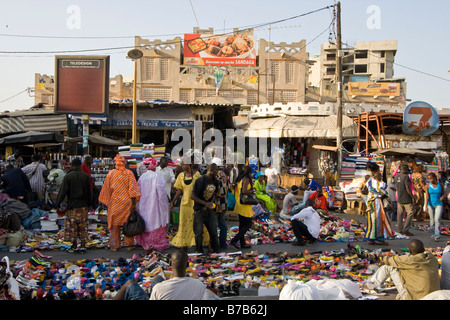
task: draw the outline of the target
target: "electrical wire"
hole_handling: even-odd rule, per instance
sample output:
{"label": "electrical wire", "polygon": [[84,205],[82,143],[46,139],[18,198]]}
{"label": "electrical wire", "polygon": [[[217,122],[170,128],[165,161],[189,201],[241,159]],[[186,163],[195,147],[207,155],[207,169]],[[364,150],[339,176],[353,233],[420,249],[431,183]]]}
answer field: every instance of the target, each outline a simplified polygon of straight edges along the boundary
{"label": "electrical wire", "polygon": [[[101,51],[114,50],[129,49],[136,48],[136,46],[122,46],[120,47],[97,48],[91,49],[62,50],[46,51],[0,51],[0,54],[60,54],[65,53],[88,52]],[[273,24],[277,24],[309,15],[334,7],[333,5],[318,9],[294,16],[270,22],[263,23],[241,27],[239,29],[241,32],[244,31],[262,27]],[[164,42],[165,45],[183,43],[183,40],[176,40]],[[42,36],[37,36],[15,35],[22,37],[33,37],[37,38]],[[229,32],[223,34],[234,34],[234,29]],[[65,38],[71,38],[69,37],[58,37],[58,39]],[[51,38],[50,36],[46,36],[46,38]],[[1,37],[5,34],[0,34]],[[96,37],[90,37],[94,39]]]}
{"label": "electrical wire", "polygon": [[0,102],[1,103],[5,102],[17,96],[18,96],[23,93],[28,91],[28,89],[24,89],[26,90],[21,91],[18,93],[8,98],[1,101]]}

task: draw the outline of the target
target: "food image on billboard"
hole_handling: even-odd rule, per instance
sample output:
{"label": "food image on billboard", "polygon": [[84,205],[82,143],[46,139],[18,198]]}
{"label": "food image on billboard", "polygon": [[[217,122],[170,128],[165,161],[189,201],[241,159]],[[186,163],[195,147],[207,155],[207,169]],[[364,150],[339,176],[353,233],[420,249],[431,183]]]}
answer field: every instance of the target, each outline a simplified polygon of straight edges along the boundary
{"label": "food image on billboard", "polygon": [[252,35],[243,35],[235,34],[231,35],[191,34],[184,34],[184,65],[204,65],[227,66],[256,66],[256,36]]}

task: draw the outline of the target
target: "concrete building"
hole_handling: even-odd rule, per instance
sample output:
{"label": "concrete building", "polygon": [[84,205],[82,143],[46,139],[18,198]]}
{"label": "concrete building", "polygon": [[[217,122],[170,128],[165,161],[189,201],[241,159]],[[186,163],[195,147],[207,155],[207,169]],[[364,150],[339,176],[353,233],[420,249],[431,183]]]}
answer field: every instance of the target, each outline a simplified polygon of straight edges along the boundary
{"label": "concrete building", "polygon": [[[137,80],[139,84],[138,91],[138,97],[142,100],[152,100],[159,99],[173,101],[204,103],[216,103],[236,105],[254,105],[260,103],[271,103],[304,102],[306,88],[305,77],[307,70],[305,65],[306,57],[306,45],[305,40],[291,44],[283,43],[277,44],[260,39],[257,54],[258,66],[227,66],[223,80],[218,91],[214,75],[214,67],[210,65],[183,65],[182,46],[182,39],[178,37],[164,42],[160,40],[150,41],[136,36],[134,45],[144,53],[143,58],[138,60]],[[194,28],[194,34],[214,34],[214,30],[210,28],[205,30]],[[252,30],[239,31],[235,29],[234,34],[252,34]]]}
{"label": "concrete building", "polygon": [[[397,105],[406,106],[406,82],[404,78],[394,78],[394,63],[397,50],[397,40],[387,40],[385,41],[373,41],[355,42],[354,48],[344,48],[342,51],[343,101],[349,103],[364,103]],[[320,84],[318,89],[309,88],[309,95],[313,98],[319,96],[320,102],[331,101],[335,101],[336,97],[336,44],[328,42],[322,44],[320,58],[317,62],[320,66]],[[317,69],[315,69],[313,77],[317,77]]]}

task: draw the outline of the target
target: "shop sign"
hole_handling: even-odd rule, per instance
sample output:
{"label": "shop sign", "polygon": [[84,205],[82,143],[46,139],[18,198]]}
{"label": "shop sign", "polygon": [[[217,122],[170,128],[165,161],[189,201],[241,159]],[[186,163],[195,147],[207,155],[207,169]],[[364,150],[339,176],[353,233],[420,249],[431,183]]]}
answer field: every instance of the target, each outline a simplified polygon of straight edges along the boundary
{"label": "shop sign", "polygon": [[421,101],[416,101],[409,104],[404,111],[402,129],[404,133],[409,135],[424,136],[428,136],[434,133],[439,127],[439,116],[434,108],[429,104],[425,102]]}

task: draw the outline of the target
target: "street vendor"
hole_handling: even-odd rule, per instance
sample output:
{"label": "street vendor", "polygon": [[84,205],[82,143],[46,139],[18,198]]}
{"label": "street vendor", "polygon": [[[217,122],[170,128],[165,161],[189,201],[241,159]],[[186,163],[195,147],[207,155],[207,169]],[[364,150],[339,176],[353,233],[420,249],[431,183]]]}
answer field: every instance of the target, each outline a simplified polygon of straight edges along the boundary
{"label": "street vendor", "polygon": [[328,203],[327,199],[323,193],[323,192],[322,188],[318,188],[314,193],[310,195],[306,202],[306,206],[308,206],[308,204],[312,205],[316,210],[321,210],[325,211],[326,214],[328,214]]}
{"label": "street vendor", "polygon": [[258,199],[263,200],[267,208],[271,213],[272,214],[275,212],[276,208],[276,203],[274,199],[267,194],[266,190],[266,186],[265,175],[263,171],[259,171],[256,175],[256,180],[254,184],[255,192],[256,195]]}

